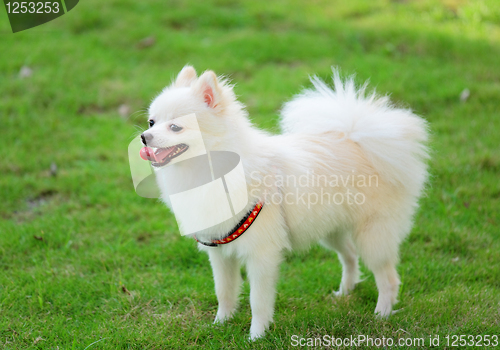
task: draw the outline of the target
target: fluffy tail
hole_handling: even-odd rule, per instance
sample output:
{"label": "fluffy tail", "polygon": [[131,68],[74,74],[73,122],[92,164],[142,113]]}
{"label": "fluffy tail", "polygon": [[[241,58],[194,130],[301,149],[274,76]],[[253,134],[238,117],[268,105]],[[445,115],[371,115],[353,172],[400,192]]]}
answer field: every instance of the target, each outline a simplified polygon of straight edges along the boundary
{"label": "fluffy tail", "polygon": [[300,132],[304,133],[322,133],[326,131],[335,131],[342,132],[345,136],[358,144],[382,178],[396,185],[401,185],[413,195],[418,196],[427,177],[427,168],[425,160],[428,156],[428,151],[425,145],[428,138],[426,121],[414,114],[410,110],[398,108],[391,104],[388,97],[378,97],[375,93],[365,96],[366,84],[357,88],[352,77],[343,82],[340,77],[338,71],[334,70],[333,78],[334,88],[331,88],[317,77],[310,78],[315,88],[306,90],[291,101],[285,104],[282,113],[281,125],[283,132],[288,133]]}

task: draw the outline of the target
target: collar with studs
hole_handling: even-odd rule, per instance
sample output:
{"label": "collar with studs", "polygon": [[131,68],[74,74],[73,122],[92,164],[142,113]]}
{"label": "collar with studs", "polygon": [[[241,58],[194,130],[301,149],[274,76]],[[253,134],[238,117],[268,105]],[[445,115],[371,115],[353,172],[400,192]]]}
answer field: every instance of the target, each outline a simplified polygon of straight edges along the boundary
{"label": "collar with studs", "polygon": [[258,202],[242,219],[225,237],[217,240],[212,240],[209,242],[205,242],[199,241],[195,235],[193,237],[196,241],[203,245],[212,247],[216,247],[220,245],[229,243],[233,241],[242,235],[251,225],[255,220],[259,214],[263,207],[263,202]]}

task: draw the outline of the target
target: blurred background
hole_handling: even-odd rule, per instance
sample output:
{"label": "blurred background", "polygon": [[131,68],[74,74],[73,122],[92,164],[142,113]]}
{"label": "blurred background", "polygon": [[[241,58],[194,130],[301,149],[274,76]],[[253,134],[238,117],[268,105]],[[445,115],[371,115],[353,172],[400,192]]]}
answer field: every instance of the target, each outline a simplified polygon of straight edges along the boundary
{"label": "blurred background", "polygon": [[[44,25],[13,34],[5,10],[0,13],[0,346],[7,349],[48,348],[148,349],[205,346],[209,348],[289,348],[291,334],[308,336],[365,334],[396,337],[460,334],[499,334],[500,274],[499,270],[500,150],[497,136],[500,129],[500,3],[496,0],[392,0],[236,1],[232,0],[180,1],[83,0],[70,12]],[[217,306],[208,258],[198,252],[194,241],[179,235],[174,218],[158,200],[141,198],[134,193],[127,157],[128,143],[147,126],[146,108],[152,100],[188,62],[200,72],[210,69],[231,79],[254,124],[273,133],[279,132],[277,121],[280,105],[309,84],[309,74],[329,80],[332,66],[339,67],[345,75],[355,74],[358,84],[370,79],[370,86],[399,105],[410,108],[429,121],[432,134],[431,180],[410,236],[402,246],[400,272],[403,282],[398,306],[404,310],[387,321],[378,321],[371,315],[376,303],[376,286],[370,273],[349,298],[334,299],[330,293],[340,285],[341,267],[334,255],[316,246],[307,254],[290,254],[282,267],[275,322],[266,338],[251,345],[245,342],[250,322],[247,284],[243,290],[240,311],[234,320],[223,326],[211,325]]]}

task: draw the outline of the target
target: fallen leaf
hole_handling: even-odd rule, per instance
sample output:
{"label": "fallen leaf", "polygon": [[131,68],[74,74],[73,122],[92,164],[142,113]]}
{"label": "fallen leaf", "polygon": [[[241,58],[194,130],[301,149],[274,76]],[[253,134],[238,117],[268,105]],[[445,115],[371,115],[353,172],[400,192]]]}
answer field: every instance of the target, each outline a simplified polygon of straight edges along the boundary
{"label": "fallen leaf", "polygon": [[31,76],[33,72],[33,71],[30,67],[26,66],[22,66],[19,72],[19,78],[27,78]]}
{"label": "fallen leaf", "polygon": [[15,334],[15,335],[19,335],[20,334],[16,331],[12,329],[8,328],[7,331],[9,331]]}
{"label": "fallen leaf", "polygon": [[143,39],[137,44],[137,46],[139,49],[143,49],[154,45],[156,42],[156,41],[155,37],[151,36]]}
{"label": "fallen leaf", "polygon": [[130,295],[132,294],[128,291],[128,290],[123,284],[122,286],[122,292],[127,294]]}
{"label": "fallen leaf", "polygon": [[55,177],[56,175],[57,177],[57,170],[58,170],[57,166],[55,162],[52,162],[50,166],[50,172],[51,176]]}
{"label": "fallen leaf", "polygon": [[460,95],[460,101],[463,102],[467,101],[468,97],[469,99],[470,94],[470,90],[467,88],[463,90]]}
{"label": "fallen leaf", "polygon": [[124,104],[123,104],[119,106],[118,111],[119,115],[123,118],[127,118],[130,114],[131,113],[131,109],[128,105]]}
{"label": "fallen leaf", "polygon": [[34,342],[34,344],[36,344],[40,341],[44,341],[46,340],[41,337],[37,337]]}

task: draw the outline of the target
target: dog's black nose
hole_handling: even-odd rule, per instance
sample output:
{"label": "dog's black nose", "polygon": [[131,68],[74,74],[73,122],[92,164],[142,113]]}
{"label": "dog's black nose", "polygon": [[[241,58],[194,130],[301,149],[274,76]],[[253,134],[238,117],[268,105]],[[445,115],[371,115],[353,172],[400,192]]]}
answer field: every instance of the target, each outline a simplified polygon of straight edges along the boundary
{"label": "dog's black nose", "polygon": [[144,133],[142,134],[141,135],[141,139],[143,144],[146,145],[147,145],[147,142],[151,141],[153,139],[153,135],[149,133]]}

